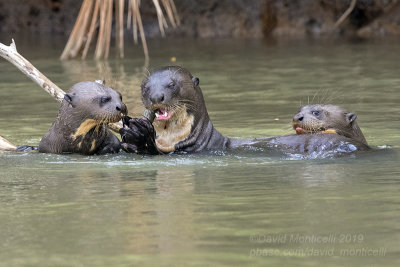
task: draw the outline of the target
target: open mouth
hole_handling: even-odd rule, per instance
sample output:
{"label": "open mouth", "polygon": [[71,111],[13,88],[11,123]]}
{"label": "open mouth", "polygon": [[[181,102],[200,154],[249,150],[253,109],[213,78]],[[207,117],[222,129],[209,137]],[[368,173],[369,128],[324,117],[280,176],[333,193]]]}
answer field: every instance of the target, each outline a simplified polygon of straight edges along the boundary
{"label": "open mouth", "polygon": [[108,118],[107,119],[102,121],[102,123],[116,123],[120,121],[126,114],[120,113],[120,114],[112,116]]}
{"label": "open mouth", "polygon": [[120,121],[123,117],[123,116],[127,114],[120,113],[115,119],[114,123]]}
{"label": "open mouth", "polygon": [[122,117],[118,116],[119,117],[115,117],[112,119],[107,120],[109,121],[103,121],[106,123],[116,123],[120,121]]}
{"label": "open mouth", "polygon": [[293,124],[293,128],[296,132],[296,134],[300,134],[315,133],[320,133],[318,132],[327,133],[333,133],[334,131],[335,130],[328,129],[327,131],[325,128],[321,128],[316,130],[317,129],[306,129],[302,127],[298,124]]}
{"label": "open mouth", "polygon": [[297,127],[295,128],[296,134],[304,134],[309,132],[304,129],[300,127]]}
{"label": "open mouth", "polygon": [[155,112],[155,120],[169,120],[173,114],[173,112],[172,110],[168,110],[165,108],[157,108],[159,109],[155,109],[154,114]]}
{"label": "open mouth", "polygon": [[310,132],[300,126],[299,124],[295,123],[293,123],[293,128],[296,132],[296,134],[304,134]]}

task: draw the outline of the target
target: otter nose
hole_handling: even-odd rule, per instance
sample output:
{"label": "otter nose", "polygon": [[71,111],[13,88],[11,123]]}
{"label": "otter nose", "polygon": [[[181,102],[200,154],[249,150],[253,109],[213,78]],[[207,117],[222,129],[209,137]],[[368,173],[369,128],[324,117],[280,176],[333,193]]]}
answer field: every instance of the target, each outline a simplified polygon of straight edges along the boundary
{"label": "otter nose", "polygon": [[125,115],[127,115],[127,109],[126,105],[122,103],[121,105],[117,105],[116,108],[116,110],[120,112]]}
{"label": "otter nose", "polygon": [[150,98],[151,102],[154,104],[158,104],[163,102],[165,98],[163,93],[159,93],[157,94],[153,94]]}
{"label": "otter nose", "polygon": [[296,122],[302,121],[304,119],[304,115],[301,113],[296,114],[293,118],[293,121]]}

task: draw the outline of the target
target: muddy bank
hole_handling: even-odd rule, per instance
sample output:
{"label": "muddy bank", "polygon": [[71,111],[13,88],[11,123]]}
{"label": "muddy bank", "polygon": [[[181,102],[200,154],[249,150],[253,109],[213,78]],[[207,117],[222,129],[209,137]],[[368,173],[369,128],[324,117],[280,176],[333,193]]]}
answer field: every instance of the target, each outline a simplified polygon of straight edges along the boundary
{"label": "muddy bank", "polygon": [[[168,29],[168,36],[186,36],[202,38],[223,37],[245,38],[280,37],[318,37],[327,35],[372,37],[395,36],[400,36],[400,0],[358,0],[355,7],[348,17],[339,27],[335,29],[334,24],[350,5],[351,0],[334,1],[330,0],[201,0],[197,1],[175,0],[182,23],[177,30]],[[22,0],[18,1],[0,1],[0,31],[7,33],[28,32],[48,34],[68,35],[72,28],[80,8],[82,0]],[[148,37],[159,36],[157,17],[152,1],[142,1],[142,16]]]}

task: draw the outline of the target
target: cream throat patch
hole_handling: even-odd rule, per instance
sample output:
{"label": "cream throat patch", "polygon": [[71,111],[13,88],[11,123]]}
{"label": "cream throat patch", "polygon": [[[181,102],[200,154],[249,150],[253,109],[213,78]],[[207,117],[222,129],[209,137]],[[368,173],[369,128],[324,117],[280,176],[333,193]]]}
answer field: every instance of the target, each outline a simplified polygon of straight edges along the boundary
{"label": "cream throat patch", "polygon": [[157,148],[161,151],[165,153],[171,152],[175,150],[175,145],[179,142],[185,140],[189,136],[194,120],[194,116],[188,114],[186,106],[183,107],[176,110],[176,111],[169,120],[157,120],[153,122],[153,125],[157,136],[155,140]]}

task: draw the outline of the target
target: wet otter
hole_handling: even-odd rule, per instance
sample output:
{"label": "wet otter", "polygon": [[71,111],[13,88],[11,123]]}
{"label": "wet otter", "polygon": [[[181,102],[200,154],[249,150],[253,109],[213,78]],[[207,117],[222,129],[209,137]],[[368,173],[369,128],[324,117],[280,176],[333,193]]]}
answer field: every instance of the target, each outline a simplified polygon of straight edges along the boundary
{"label": "wet otter", "polygon": [[287,153],[313,154],[317,157],[325,157],[337,154],[349,153],[359,151],[365,151],[370,149],[364,136],[356,121],[357,117],[355,113],[350,113],[338,106],[316,104],[318,105],[310,105],[302,107],[298,113],[293,117],[292,128],[296,131],[296,135],[281,136],[262,139],[254,143],[253,146],[260,147],[272,147]]}
{"label": "wet otter", "polygon": [[[246,139],[230,138],[224,136],[215,129],[210,120],[199,84],[199,79],[194,77],[184,68],[176,66],[171,66],[160,69],[152,74],[143,81],[141,86],[143,103],[145,108],[154,112],[156,118],[152,125],[147,119],[132,119],[128,117],[123,118],[125,126],[119,131],[125,147],[134,147],[131,151],[139,153],[148,153],[153,154],[175,152],[195,152],[205,150],[221,150],[239,148],[251,146],[268,149],[277,148],[289,153],[307,153],[317,150],[338,149],[345,152],[366,148],[364,144],[343,135],[311,134]],[[348,150],[345,145],[351,146]]]}
{"label": "wet otter", "polygon": [[363,134],[356,121],[357,117],[355,113],[351,113],[338,106],[316,104],[318,105],[309,105],[302,107],[298,113],[293,117],[293,127],[297,134],[316,133],[327,133],[338,134],[367,145],[367,142]]}
{"label": "wet otter", "polygon": [[[228,147],[230,142],[229,138],[225,137],[214,128],[209,118],[201,90],[199,86],[199,79],[193,76],[186,69],[176,66],[170,66],[159,70],[143,80],[141,87],[142,95],[142,101],[146,109],[153,111],[155,115],[155,120],[153,124],[156,135],[154,142],[151,135],[142,134],[138,127],[142,126],[142,130],[152,132],[146,124],[146,120],[135,119],[129,120],[130,118],[124,120],[128,127],[121,128],[120,132],[123,142],[132,144],[144,147],[141,144],[145,143],[149,150],[144,149],[144,152],[155,151],[166,153],[177,151],[191,152],[209,149],[224,149]],[[146,138],[150,135],[150,139]]]}
{"label": "wet otter", "polygon": [[39,146],[39,152],[60,154],[63,153],[78,153],[88,155],[96,154],[115,153],[119,152],[121,146],[117,137],[107,129],[106,124],[119,121],[123,115],[127,115],[127,109],[122,100],[121,94],[110,88],[97,82],[80,82],[71,87],[69,91],[64,97],[57,118],[50,129],[41,140]]}

